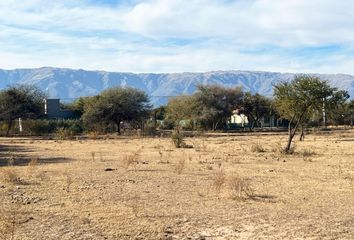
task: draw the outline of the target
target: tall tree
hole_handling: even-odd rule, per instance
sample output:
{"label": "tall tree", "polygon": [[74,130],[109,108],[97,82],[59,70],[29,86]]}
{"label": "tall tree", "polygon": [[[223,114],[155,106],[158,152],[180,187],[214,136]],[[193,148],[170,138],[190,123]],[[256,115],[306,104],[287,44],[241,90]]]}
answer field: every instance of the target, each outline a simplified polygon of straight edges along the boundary
{"label": "tall tree", "polygon": [[256,126],[260,126],[260,121],[262,117],[268,116],[270,115],[272,111],[271,104],[271,100],[257,93],[253,95],[252,93],[248,92],[246,92],[244,97],[242,105],[245,112],[248,116],[251,121],[250,129],[252,129]]}
{"label": "tall tree", "polygon": [[193,119],[195,114],[196,114],[196,106],[197,108],[195,97],[193,96],[180,96],[178,97],[174,97],[170,99],[167,105],[167,109],[165,115],[165,120],[169,122],[173,122],[174,126],[174,127],[178,128],[181,120],[189,119]]}
{"label": "tall tree", "polygon": [[143,91],[132,88],[125,88],[118,87],[112,88],[106,90],[99,95],[89,100],[85,103],[84,112],[82,117],[84,121],[87,125],[104,124],[112,124],[116,126],[118,134],[121,134],[121,127],[120,125],[121,121],[129,121],[138,120],[143,118],[147,116],[150,109],[151,108],[147,94]]}
{"label": "tall tree", "polygon": [[292,141],[299,126],[303,125],[306,121],[307,117],[311,111],[317,110],[320,111],[323,107],[324,101],[331,102],[340,95],[336,88],[330,87],[327,81],[324,81],[316,77],[304,75],[300,75],[295,77],[291,82],[281,82],[274,86],[275,105],[281,117],[289,120],[288,131],[288,141],[284,150],[289,153]]}
{"label": "tall tree", "polygon": [[16,85],[3,90],[0,93],[0,118],[8,123],[7,133],[5,134],[9,135],[11,129],[13,124],[14,120],[18,118],[34,118],[39,116],[44,113],[44,104],[45,94],[40,90],[36,87],[27,85]]}
{"label": "tall tree", "polygon": [[241,104],[243,93],[240,87],[228,88],[222,86],[216,85],[197,85],[197,91],[194,95],[197,103],[197,110],[196,119],[200,121],[203,125],[210,129],[215,130],[220,126],[226,124],[227,119],[230,117],[233,109]]}

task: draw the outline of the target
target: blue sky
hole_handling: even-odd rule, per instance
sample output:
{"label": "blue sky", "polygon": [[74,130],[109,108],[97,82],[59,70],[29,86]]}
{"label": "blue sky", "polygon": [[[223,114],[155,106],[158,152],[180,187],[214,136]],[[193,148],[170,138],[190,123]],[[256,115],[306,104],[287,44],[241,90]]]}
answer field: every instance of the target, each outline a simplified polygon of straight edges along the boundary
{"label": "blue sky", "polygon": [[248,70],[320,73],[343,73],[354,74],[354,1],[312,0],[155,0],[0,0],[0,68],[6,69],[40,67],[46,66],[129,72],[173,72],[227,70]]}

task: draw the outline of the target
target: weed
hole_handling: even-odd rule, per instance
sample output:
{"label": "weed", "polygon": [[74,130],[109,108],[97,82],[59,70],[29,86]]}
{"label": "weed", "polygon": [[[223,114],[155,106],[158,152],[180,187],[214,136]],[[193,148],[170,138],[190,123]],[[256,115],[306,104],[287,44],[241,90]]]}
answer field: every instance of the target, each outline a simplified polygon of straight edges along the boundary
{"label": "weed", "polygon": [[24,180],[20,177],[18,173],[14,168],[15,167],[10,167],[2,169],[1,170],[1,175],[4,182],[6,182],[14,184],[24,184]]}
{"label": "weed", "polygon": [[251,152],[265,152],[265,150],[263,146],[259,143],[255,143],[251,145]]}
{"label": "weed", "polygon": [[70,192],[70,186],[72,185],[73,181],[73,179],[71,175],[67,170],[65,173],[65,175],[66,191],[69,192]]}
{"label": "weed", "polygon": [[316,152],[310,149],[305,149],[302,151],[302,155],[305,159],[305,157],[309,157],[317,154],[316,153]]}
{"label": "weed", "polygon": [[230,192],[232,199],[237,200],[244,200],[252,196],[253,194],[253,190],[250,185],[250,180],[237,176],[233,176],[229,181]]}
{"label": "weed", "polygon": [[222,188],[225,183],[226,179],[226,175],[223,169],[219,168],[215,174],[213,178],[213,186],[218,193],[220,192]]}
{"label": "weed", "polygon": [[58,129],[55,133],[56,138],[60,140],[64,140],[73,138],[74,134],[74,132],[68,129],[61,127],[63,128],[58,128]]}
{"label": "weed", "polygon": [[7,160],[8,166],[14,166],[15,164],[15,158],[12,154]]}
{"label": "weed", "polygon": [[177,174],[181,174],[183,171],[185,167],[185,159],[183,158],[184,159],[180,159],[175,166],[175,171]]}
{"label": "weed", "polygon": [[89,139],[96,140],[98,136],[98,132],[96,131],[90,131],[90,133],[89,131],[87,135]]}
{"label": "weed", "polygon": [[126,154],[123,158],[123,166],[127,171],[129,167],[129,166],[133,164],[134,163],[138,163],[138,159],[140,155],[141,149],[138,149],[137,151],[131,154],[127,155]]}
{"label": "weed", "polygon": [[172,133],[171,138],[173,143],[176,148],[180,148],[183,147],[184,143],[183,136],[179,131],[180,130],[177,130]]}

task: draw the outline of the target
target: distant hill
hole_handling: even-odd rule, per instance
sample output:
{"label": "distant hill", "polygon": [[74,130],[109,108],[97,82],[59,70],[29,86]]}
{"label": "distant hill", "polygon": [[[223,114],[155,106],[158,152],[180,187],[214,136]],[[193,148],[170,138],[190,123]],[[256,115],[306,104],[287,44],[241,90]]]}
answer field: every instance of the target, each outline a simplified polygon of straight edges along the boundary
{"label": "distant hill", "polygon": [[[229,87],[236,86],[241,86],[246,91],[257,92],[263,95],[272,96],[272,85],[282,80],[291,80],[295,74],[289,73],[249,71],[216,71],[201,73],[173,73],[163,74],[145,73],[141,74],[117,72],[93,71],[45,67],[43,68],[29,69],[0,70],[0,89],[15,84],[30,84],[35,85],[46,92],[51,97],[59,98],[68,100],[82,96],[86,96],[98,94],[104,89],[115,86],[129,86],[141,89],[151,96],[151,102],[156,105],[163,104],[167,102],[169,96],[173,96],[185,94],[192,94],[195,90],[197,84],[217,84]],[[352,99],[354,96],[354,76],[343,74],[313,74],[329,81],[331,85],[348,91]]]}

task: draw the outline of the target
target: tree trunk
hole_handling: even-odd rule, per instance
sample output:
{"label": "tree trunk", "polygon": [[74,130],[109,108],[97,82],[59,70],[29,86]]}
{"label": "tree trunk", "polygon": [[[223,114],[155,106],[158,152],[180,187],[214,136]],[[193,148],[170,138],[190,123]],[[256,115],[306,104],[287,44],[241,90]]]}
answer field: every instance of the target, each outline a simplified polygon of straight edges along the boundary
{"label": "tree trunk", "polygon": [[116,122],[117,126],[117,131],[118,135],[121,135],[121,130],[120,121],[118,121]]}
{"label": "tree trunk", "polygon": [[296,133],[297,128],[298,128],[299,123],[298,121],[294,127],[293,129],[291,125],[293,120],[294,119],[291,119],[288,126],[288,133],[289,137],[288,138],[288,142],[284,150],[286,153],[290,153],[291,144],[294,137]]}
{"label": "tree trunk", "polygon": [[6,131],[6,136],[9,136],[11,128],[12,128],[13,120],[11,119],[9,119],[8,124],[7,133]]}
{"label": "tree trunk", "polygon": [[301,130],[300,141],[304,141],[305,138],[304,125],[301,125]]}
{"label": "tree trunk", "polygon": [[294,129],[291,129],[290,124],[289,122],[289,133],[288,142],[285,148],[285,152],[288,153],[289,153],[291,148],[291,144],[296,132],[296,129],[294,132]]}

